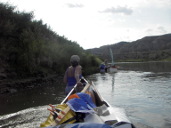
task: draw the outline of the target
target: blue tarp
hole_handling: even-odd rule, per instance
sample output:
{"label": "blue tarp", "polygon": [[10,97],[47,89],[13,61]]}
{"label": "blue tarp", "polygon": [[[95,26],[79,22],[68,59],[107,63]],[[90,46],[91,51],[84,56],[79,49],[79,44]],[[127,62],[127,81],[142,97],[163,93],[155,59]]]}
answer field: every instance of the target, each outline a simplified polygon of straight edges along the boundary
{"label": "blue tarp", "polygon": [[47,127],[45,128],[135,128],[135,126],[129,123],[125,122],[121,122],[117,123],[113,125],[109,126],[111,125],[104,124],[92,123],[81,123],[69,124],[65,124],[57,126],[53,126]]}
{"label": "blue tarp", "polygon": [[95,108],[96,106],[93,102],[92,97],[89,95],[85,93],[80,93],[82,92],[76,94],[79,96],[83,101],[84,99],[84,103],[85,101],[90,107]]}
{"label": "blue tarp", "polygon": [[78,123],[74,124],[69,124],[65,125],[55,126],[51,127],[53,126],[49,127],[45,127],[48,128],[113,128],[108,125],[106,124],[102,124],[92,123],[94,124],[90,123],[92,124],[88,123]]}
{"label": "blue tarp", "polygon": [[66,103],[74,112],[89,113],[93,113],[96,112],[92,109],[96,107],[92,100],[92,99],[88,94],[84,93],[77,93],[77,95],[81,98],[74,98],[70,100]]}

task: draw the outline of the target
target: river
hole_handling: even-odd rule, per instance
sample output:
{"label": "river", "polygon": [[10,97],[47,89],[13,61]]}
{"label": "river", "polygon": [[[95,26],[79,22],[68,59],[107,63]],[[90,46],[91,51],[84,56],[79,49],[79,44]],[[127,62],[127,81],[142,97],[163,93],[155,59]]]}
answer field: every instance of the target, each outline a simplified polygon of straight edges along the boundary
{"label": "river", "polygon": [[[128,117],[134,125],[138,128],[171,128],[171,62],[146,62],[144,63],[118,63],[119,69],[117,73],[111,74],[108,73],[104,74],[97,73],[87,77],[88,80],[93,81],[95,85],[101,94],[112,106],[116,106],[124,109]],[[64,93],[64,86],[61,82],[61,85],[57,85],[45,86],[38,88],[31,89],[26,91],[14,93],[4,97],[0,97],[0,127],[5,128],[29,128],[39,127],[39,124],[44,121],[49,113],[47,110],[48,104],[57,104],[61,102],[65,96]]]}

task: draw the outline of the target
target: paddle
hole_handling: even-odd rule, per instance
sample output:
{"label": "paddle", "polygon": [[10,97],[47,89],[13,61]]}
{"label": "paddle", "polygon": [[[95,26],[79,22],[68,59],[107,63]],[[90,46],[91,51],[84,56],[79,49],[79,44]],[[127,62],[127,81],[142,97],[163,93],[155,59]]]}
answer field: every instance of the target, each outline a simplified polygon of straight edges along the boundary
{"label": "paddle", "polygon": [[[67,113],[71,110],[69,106],[66,107],[66,108],[58,113],[57,112],[57,117],[53,123],[50,125],[54,126],[58,125],[60,121],[64,118]],[[91,85],[87,83],[87,84],[83,89],[81,92],[85,93],[90,86]],[[63,102],[62,101],[62,103],[63,103]]]}
{"label": "paddle", "polygon": [[[91,84],[93,88],[98,94],[101,101],[105,101],[104,100],[101,96],[97,89],[96,88],[93,81],[92,83],[91,81]],[[86,79],[82,78],[87,84],[88,82]]]}
{"label": "paddle", "polygon": [[[99,100],[102,104],[103,102],[107,105],[105,106],[110,106],[105,102],[107,101],[104,101],[103,97],[102,97],[96,87],[92,81],[91,83],[91,87],[93,87],[93,89],[97,94],[99,98]],[[87,80],[83,78],[83,80],[87,83],[89,82]]]}
{"label": "paddle", "polygon": [[[104,115],[102,116],[107,115],[109,115],[109,110],[106,108],[110,106],[103,98],[100,94],[93,82],[91,82],[91,87],[93,87],[93,89],[97,94],[99,98],[99,100],[101,103],[99,104],[102,104],[98,107],[94,108],[94,109],[97,113],[97,115]],[[84,80],[87,84],[89,82],[84,79]]]}
{"label": "paddle", "polygon": [[[79,84],[75,84],[75,85],[72,89],[68,94],[66,97],[61,103],[62,104],[67,101],[68,98],[73,92],[77,86]],[[82,78],[78,81],[80,82]]]}

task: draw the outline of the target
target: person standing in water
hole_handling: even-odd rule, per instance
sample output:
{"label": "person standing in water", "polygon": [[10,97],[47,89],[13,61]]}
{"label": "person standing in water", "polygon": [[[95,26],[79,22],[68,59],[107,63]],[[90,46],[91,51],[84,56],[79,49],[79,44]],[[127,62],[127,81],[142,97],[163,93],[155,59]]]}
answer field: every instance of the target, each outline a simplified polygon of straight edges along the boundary
{"label": "person standing in water", "polygon": [[80,61],[80,57],[77,55],[72,55],[70,59],[71,66],[68,67],[65,73],[64,78],[64,83],[67,84],[65,89],[65,93],[66,95],[71,91],[75,84],[82,84],[80,83],[80,79],[82,76],[82,68],[80,64],[79,65]]}

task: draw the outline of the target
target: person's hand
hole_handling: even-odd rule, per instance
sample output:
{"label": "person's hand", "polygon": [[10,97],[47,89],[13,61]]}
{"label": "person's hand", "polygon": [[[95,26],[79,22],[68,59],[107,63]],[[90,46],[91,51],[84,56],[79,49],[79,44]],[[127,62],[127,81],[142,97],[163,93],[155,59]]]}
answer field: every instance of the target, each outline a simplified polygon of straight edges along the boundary
{"label": "person's hand", "polygon": [[77,82],[77,86],[81,86],[83,84],[81,82]]}
{"label": "person's hand", "polygon": [[82,83],[81,82],[77,82],[76,92],[81,92],[82,91],[84,87]]}

